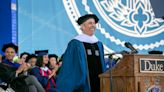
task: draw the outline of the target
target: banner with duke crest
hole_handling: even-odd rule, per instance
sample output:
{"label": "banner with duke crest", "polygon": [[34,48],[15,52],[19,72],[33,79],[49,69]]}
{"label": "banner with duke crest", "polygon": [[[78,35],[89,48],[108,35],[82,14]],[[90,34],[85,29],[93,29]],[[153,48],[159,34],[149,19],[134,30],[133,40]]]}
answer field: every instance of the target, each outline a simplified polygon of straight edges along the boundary
{"label": "banner with duke crest", "polygon": [[124,45],[125,42],[129,42],[133,44],[133,45],[139,52],[139,54],[147,54],[148,51],[154,50],[158,50],[163,51],[164,49],[164,20],[156,18],[153,11],[149,0],[18,0],[18,33],[19,37],[18,39],[18,43],[20,47],[20,52],[26,51],[30,52],[34,52],[36,50],[44,49],[48,49],[50,53],[55,53],[61,55],[65,50],[69,41],[75,37],[76,35],[81,33],[80,29],[76,22],[77,18],[81,16],[88,13],[93,13],[98,16],[100,20],[97,25],[97,29],[95,35],[99,40],[103,42],[104,46],[106,52],[118,52],[124,50],[129,50]]}

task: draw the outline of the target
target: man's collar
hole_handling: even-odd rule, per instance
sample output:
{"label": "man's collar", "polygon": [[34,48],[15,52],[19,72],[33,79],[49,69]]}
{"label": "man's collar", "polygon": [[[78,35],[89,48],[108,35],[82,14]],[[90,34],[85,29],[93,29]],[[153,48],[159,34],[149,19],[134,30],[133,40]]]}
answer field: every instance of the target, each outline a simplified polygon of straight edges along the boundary
{"label": "man's collar", "polygon": [[73,39],[75,39],[81,41],[81,42],[94,43],[98,42],[98,40],[96,36],[95,35],[89,36],[85,34],[81,34],[77,36]]}

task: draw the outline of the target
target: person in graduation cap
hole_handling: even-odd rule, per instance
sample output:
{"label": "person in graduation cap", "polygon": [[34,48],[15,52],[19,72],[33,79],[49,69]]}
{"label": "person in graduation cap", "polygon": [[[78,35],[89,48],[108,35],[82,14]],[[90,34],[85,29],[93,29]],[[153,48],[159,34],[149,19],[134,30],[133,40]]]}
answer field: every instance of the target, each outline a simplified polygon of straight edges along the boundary
{"label": "person in graduation cap", "polygon": [[56,71],[58,70],[53,69],[55,70],[51,70],[47,67],[48,61],[49,63],[48,50],[42,50],[40,51],[35,51],[36,55],[37,53],[37,58],[36,67],[31,70],[31,74],[35,76],[44,88],[46,92],[56,92],[56,85],[55,81]]}
{"label": "person in graduation cap", "polygon": [[96,24],[97,24],[99,20],[97,16],[94,14],[87,14],[85,15],[80,17],[77,21],[81,29],[82,33],[69,42],[68,46],[64,54],[63,53],[62,65],[60,69],[59,73],[56,80],[56,84],[57,86],[58,92],[100,92],[100,80],[98,76],[100,74],[104,72],[105,72],[106,68],[105,69],[104,52],[103,45],[94,35],[96,28]]}

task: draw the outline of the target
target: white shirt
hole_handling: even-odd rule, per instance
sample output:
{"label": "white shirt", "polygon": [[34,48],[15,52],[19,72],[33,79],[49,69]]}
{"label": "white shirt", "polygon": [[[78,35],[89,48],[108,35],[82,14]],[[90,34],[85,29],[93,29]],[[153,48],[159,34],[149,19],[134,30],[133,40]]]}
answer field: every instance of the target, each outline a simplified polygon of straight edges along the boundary
{"label": "white shirt", "polygon": [[48,71],[48,67],[44,66],[46,67],[42,67],[40,68],[44,71]]}

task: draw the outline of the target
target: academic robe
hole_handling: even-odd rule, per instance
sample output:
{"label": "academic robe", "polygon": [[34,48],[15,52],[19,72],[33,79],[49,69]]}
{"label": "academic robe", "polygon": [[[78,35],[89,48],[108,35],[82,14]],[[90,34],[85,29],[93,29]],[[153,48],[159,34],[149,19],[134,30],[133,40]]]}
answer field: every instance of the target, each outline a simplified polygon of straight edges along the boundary
{"label": "academic robe", "polygon": [[[64,54],[63,53],[62,65],[60,69],[59,74],[57,76],[56,83],[56,87],[58,91],[59,92],[91,92],[89,76],[89,72],[88,71],[86,54],[85,49],[83,44],[84,43],[78,40],[74,39],[70,41],[66,50]],[[106,69],[105,66],[104,55],[104,51],[102,43],[99,40],[97,43],[100,52],[100,56],[102,68],[102,70],[104,73]]]}
{"label": "academic robe", "polygon": [[48,77],[49,73],[50,72],[47,72],[51,70],[45,71],[41,70],[41,68],[40,67],[36,67],[31,70],[31,74],[35,76],[44,88],[45,88],[46,92],[56,92],[55,86],[56,86],[55,82],[55,78],[53,77],[49,79]]}
{"label": "academic robe", "polygon": [[14,68],[4,63],[0,63],[0,78],[2,82],[6,82],[7,83],[11,82],[12,79],[15,78],[16,70],[18,68]]}
{"label": "academic robe", "polygon": [[2,62],[11,66],[11,67],[18,68],[20,67],[20,64],[18,63],[12,62],[6,59],[2,61]]}
{"label": "academic robe", "polygon": [[26,85],[25,80],[25,78],[28,76],[22,76],[18,77],[14,76],[16,75],[16,70],[18,69],[14,67],[10,67],[12,66],[5,63],[0,63],[0,81],[1,79],[3,83],[4,82],[11,85],[9,86],[16,92],[29,92],[28,87],[28,85]]}

